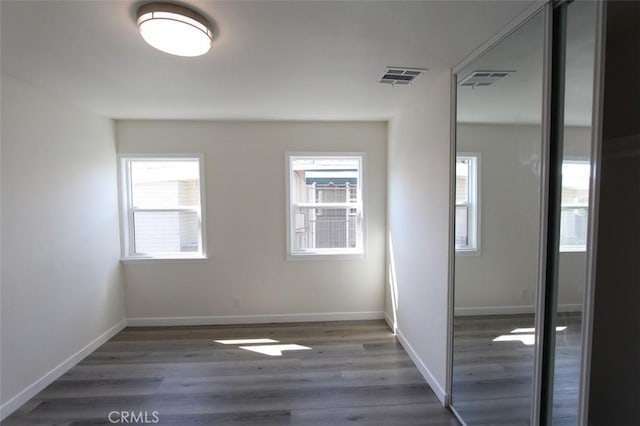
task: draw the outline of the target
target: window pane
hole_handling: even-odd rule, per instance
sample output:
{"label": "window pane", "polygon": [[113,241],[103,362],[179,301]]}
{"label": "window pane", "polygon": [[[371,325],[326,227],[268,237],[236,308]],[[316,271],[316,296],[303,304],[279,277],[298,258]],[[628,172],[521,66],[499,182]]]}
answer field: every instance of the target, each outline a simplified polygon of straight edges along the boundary
{"label": "window pane", "polygon": [[469,164],[469,160],[462,160],[458,159],[456,162],[456,203],[465,203],[469,201],[469,173],[470,169]]}
{"label": "window pane", "polygon": [[348,183],[344,185],[336,185],[332,183],[327,185],[318,184],[306,185],[309,190],[307,193],[314,193],[312,202],[323,203],[330,203],[339,202],[343,203],[348,202],[350,198],[349,193]]}
{"label": "window pane", "polygon": [[564,248],[572,247],[585,249],[586,245],[588,209],[590,166],[588,162],[565,161],[562,166],[562,180],[561,211],[560,234],[560,245]]}
{"label": "window pane", "polygon": [[468,215],[469,211],[468,206],[464,205],[462,206],[456,206],[455,219],[455,244],[456,248],[463,248],[469,246],[468,223]]}
{"label": "window pane", "polygon": [[562,166],[562,205],[581,205],[585,206],[588,204],[589,192],[590,166],[588,162],[564,162]]}
{"label": "window pane", "polygon": [[137,208],[173,208],[200,205],[199,166],[198,160],[178,160],[174,161],[130,161],[133,206]]}
{"label": "window pane", "polygon": [[456,202],[455,223],[455,249],[472,250],[477,249],[477,223],[478,211],[477,199],[478,197],[476,183],[478,180],[478,158],[476,154],[467,154],[456,157],[456,179],[455,198]]}
{"label": "window pane", "polygon": [[359,182],[359,171],[360,163],[358,159],[350,159],[338,158],[332,159],[324,158],[318,159],[300,158],[292,160],[291,164],[294,183],[292,196],[297,203],[315,203],[356,202],[358,198]]}
{"label": "window pane", "polygon": [[290,254],[332,254],[355,253],[362,250],[362,198],[361,189],[362,157],[358,156],[290,156],[290,200],[291,206],[290,215]]}
{"label": "window pane", "polygon": [[575,208],[569,207],[563,207],[561,210],[561,224],[560,228],[561,232],[560,241],[560,245],[564,247],[572,246],[579,247],[586,247],[586,242],[588,219],[587,213],[589,208],[585,207],[579,207]]}
{"label": "window pane", "polygon": [[306,208],[303,207],[295,209],[295,230],[294,249],[301,250],[320,248],[338,248],[342,249],[355,248],[357,244],[356,228],[357,224],[357,209],[351,208]]}
{"label": "window pane", "polygon": [[191,253],[200,251],[199,246],[199,239],[200,225],[197,211],[177,211],[175,212],[134,212],[134,253],[139,254],[184,253]]}

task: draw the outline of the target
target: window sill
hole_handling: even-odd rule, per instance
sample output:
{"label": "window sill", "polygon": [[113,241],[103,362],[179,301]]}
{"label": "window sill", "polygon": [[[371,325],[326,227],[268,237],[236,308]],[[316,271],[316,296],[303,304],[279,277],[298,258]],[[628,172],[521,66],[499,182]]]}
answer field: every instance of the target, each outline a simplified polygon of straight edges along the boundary
{"label": "window sill", "polygon": [[198,256],[196,257],[130,257],[122,258],[120,261],[125,264],[146,263],[180,263],[205,262],[209,259],[205,256]]}
{"label": "window sill", "polygon": [[287,254],[287,261],[343,261],[362,260],[366,259],[366,254],[362,252],[352,253],[354,252],[350,253],[303,253]]}
{"label": "window sill", "polygon": [[458,256],[466,257],[473,256],[480,256],[481,254],[480,250],[478,249],[456,249],[455,251],[455,255]]}
{"label": "window sill", "polygon": [[560,253],[586,253],[586,247],[582,246],[561,246],[559,250]]}

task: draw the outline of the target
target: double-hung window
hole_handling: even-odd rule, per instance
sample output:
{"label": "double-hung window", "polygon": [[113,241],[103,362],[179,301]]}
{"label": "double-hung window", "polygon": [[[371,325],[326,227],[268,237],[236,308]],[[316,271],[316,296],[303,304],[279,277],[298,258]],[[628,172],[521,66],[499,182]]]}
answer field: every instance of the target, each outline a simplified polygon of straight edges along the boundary
{"label": "double-hung window", "polygon": [[479,252],[479,154],[459,154],[456,158],[455,218],[455,248],[458,253],[468,253],[470,254]]}
{"label": "double-hung window", "polygon": [[123,258],[128,259],[154,259],[199,258],[205,257],[204,239],[204,228],[202,216],[203,191],[202,184],[202,158],[196,155],[184,156],[172,156],[159,157],[147,156],[120,156],[120,163],[123,242]]}
{"label": "double-hung window", "polygon": [[590,164],[586,161],[564,161],[562,167],[562,184],[561,207],[560,232],[560,251],[586,251],[586,246],[588,215],[588,207],[590,175]]}
{"label": "double-hung window", "polygon": [[338,255],[364,255],[363,230],[363,156],[350,154],[338,155],[321,154],[313,155],[298,155],[288,154],[288,252],[291,257]]}

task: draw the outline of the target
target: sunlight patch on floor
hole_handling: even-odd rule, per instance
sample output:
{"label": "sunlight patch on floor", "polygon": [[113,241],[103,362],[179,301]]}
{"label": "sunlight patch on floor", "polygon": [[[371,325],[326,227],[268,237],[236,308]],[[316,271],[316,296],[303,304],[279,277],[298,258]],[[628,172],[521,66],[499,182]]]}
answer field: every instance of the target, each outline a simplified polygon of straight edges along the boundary
{"label": "sunlight patch on floor", "polygon": [[216,343],[220,343],[226,345],[246,345],[250,344],[271,343],[278,343],[280,341],[266,338],[260,339],[245,339],[223,340],[215,340]]}
{"label": "sunlight patch on floor", "polygon": [[266,355],[273,356],[282,356],[282,351],[291,351],[310,350],[310,347],[294,344],[280,344],[278,345],[273,345],[251,346],[240,346],[240,348],[246,350],[259,353]]}
{"label": "sunlight patch on floor", "polygon": [[[309,347],[296,344],[282,344],[277,340],[266,338],[255,338],[253,339],[238,339],[218,340],[214,340],[214,342],[225,345],[236,345],[241,349],[270,356],[282,356],[282,351],[290,351],[311,350],[311,348]],[[264,343],[270,343],[265,346]]]}
{"label": "sunlight patch on floor", "polygon": [[[526,345],[531,345],[535,344],[535,328],[516,328],[511,331],[509,335],[501,335],[492,340],[495,342],[510,341],[519,341]],[[567,328],[567,326],[556,326],[556,332],[565,331]]]}

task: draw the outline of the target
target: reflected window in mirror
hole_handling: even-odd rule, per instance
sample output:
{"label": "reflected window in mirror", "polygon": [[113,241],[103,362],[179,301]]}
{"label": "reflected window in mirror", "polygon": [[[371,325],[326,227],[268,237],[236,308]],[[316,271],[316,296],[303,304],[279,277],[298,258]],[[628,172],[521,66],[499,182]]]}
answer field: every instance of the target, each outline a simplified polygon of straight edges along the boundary
{"label": "reflected window in mirror", "polygon": [[456,252],[460,254],[479,254],[479,154],[475,153],[460,153],[456,157],[456,183],[455,228],[455,244]]}
{"label": "reflected window in mirror", "polygon": [[560,233],[560,252],[571,252],[586,251],[588,216],[589,182],[590,178],[590,165],[588,161],[564,161],[562,167],[562,189],[561,210]]}

